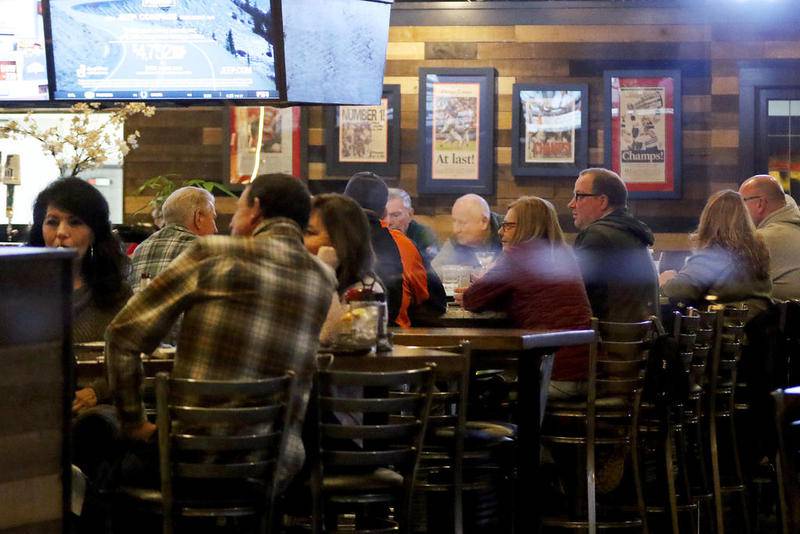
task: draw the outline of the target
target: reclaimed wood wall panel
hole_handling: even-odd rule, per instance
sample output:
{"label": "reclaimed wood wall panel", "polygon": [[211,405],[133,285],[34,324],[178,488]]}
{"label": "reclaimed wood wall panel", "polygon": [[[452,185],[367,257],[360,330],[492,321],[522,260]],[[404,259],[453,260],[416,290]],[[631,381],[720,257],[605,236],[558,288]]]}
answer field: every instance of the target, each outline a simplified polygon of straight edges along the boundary
{"label": "reclaimed wood wall panel", "polygon": [[[620,10],[620,17],[595,21],[589,8],[572,10],[568,18],[559,23],[522,24],[454,26],[391,26],[384,81],[401,86],[400,176],[387,180],[412,192],[420,214],[446,218],[454,196],[416,197],[418,102],[418,72],[420,67],[492,67],[496,69],[495,140],[497,193],[488,201],[500,212],[511,200],[526,194],[542,194],[553,200],[563,216],[574,183],[571,177],[514,178],[510,169],[512,89],[514,83],[585,83],[589,85],[589,165],[603,165],[604,94],[602,71],[613,69],[680,69],[683,77],[683,199],[671,201],[637,201],[630,203],[637,216],[667,225],[660,229],[684,231],[694,225],[707,196],[715,188],[742,180],[735,171],[738,148],[738,110],[739,61],[800,58],[800,29],[785,23],[777,33],[737,21],[711,24],[687,8],[648,8]],[[137,126],[143,133],[142,150],[126,160],[126,181],[130,195],[136,184],[155,174],[185,170],[199,177],[221,177],[228,166],[224,159],[224,111],[210,108],[186,124],[180,117],[195,112],[175,111],[156,115],[155,124]],[[330,177],[326,171],[323,108],[310,107],[308,137],[308,175],[311,180],[336,179],[325,184],[325,190],[342,190],[345,177]],[[149,134],[160,146],[146,148]],[[208,128],[219,128],[214,135]]]}

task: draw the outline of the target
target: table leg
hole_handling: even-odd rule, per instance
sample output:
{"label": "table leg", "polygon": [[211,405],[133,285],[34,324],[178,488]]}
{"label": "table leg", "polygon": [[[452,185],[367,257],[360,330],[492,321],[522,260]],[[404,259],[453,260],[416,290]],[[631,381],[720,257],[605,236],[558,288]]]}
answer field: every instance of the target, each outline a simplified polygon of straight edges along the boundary
{"label": "table leg", "polygon": [[518,400],[516,417],[518,448],[517,452],[518,470],[516,479],[514,517],[515,534],[527,534],[540,532],[541,509],[541,502],[539,473],[540,461],[540,372],[541,350],[530,350],[520,353],[518,365]]}

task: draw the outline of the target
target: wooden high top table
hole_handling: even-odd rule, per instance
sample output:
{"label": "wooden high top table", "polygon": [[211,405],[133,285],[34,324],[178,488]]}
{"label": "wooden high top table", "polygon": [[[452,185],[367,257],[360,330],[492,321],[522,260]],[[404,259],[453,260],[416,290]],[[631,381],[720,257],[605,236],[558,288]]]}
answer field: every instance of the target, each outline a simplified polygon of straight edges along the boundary
{"label": "wooden high top table", "polygon": [[[550,354],[561,347],[589,344],[595,340],[594,330],[535,331],[519,329],[489,328],[421,328],[392,329],[394,345],[429,346],[454,345],[468,340],[473,351],[502,351],[518,356],[518,404],[515,419],[518,426],[518,473],[516,481],[515,524],[515,534],[525,534],[539,531],[541,512],[539,507],[542,501],[538,491],[539,485],[540,445],[540,364],[543,355]],[[475,354],[474,359],[478,360],[480,356]]]}

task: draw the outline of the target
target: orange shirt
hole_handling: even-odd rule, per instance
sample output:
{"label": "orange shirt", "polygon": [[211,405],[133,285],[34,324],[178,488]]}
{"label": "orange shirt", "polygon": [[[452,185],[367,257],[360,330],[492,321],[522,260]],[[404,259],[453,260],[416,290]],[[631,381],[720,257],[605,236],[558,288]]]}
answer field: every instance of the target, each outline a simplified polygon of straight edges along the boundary
{"label": "orange shirt", "polygon": [[[401,327],[408,328],[411,324],[408,312],[411,306],[416,306],[428,300],[429,294],[427,283],[427,274],[423,260],[416,246],[412,241],[399,230],[390,230],[391,235],[398,249],[403,267],[402,283],[403,293],[401,305],[395,322]],[[386,227],[385,223],[381,222],[382,226]]]}

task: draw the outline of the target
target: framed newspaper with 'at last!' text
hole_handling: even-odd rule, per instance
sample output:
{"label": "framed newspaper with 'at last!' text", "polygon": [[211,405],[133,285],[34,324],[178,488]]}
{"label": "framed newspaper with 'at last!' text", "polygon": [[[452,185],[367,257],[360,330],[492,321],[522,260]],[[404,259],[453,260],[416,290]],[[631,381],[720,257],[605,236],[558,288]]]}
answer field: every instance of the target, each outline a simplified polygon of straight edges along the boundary
{"label": "framed newspaper with 'at last!' text", "polygon": [[673,199],[681,197],[681,73],[677,70],[646,70],[642,71],[605,71],[604,76],[605,98],[605,164],[620,175],[627,184],[630,198],[654,198]]}
{"label": "framed newspaper with 'at last!' text", "polygon": [[514,84],[512,103],[512,169],[515,176],[574,176],[586,167],[588,151],[588,84]]}
{"label": "framed newspaper with 'at last!' text", "polygon": [[325,124],[326,176],[348,176],[363,171],[372,171],[384,177],[399,177],[400,119],[400,108],[401,94],[399,85],[384,85],[380,101],[375,105],[355,105],[326,106],[325,111]]}
{"label": "framed newspaper with 'at last!' text", "polygon": [[491,196],[494,192],[494,116],[495,72],[493,68],[419,68],[419,85],[418,162],[417,170],[418,188],[419,193],[459,195],[467,193]]}

